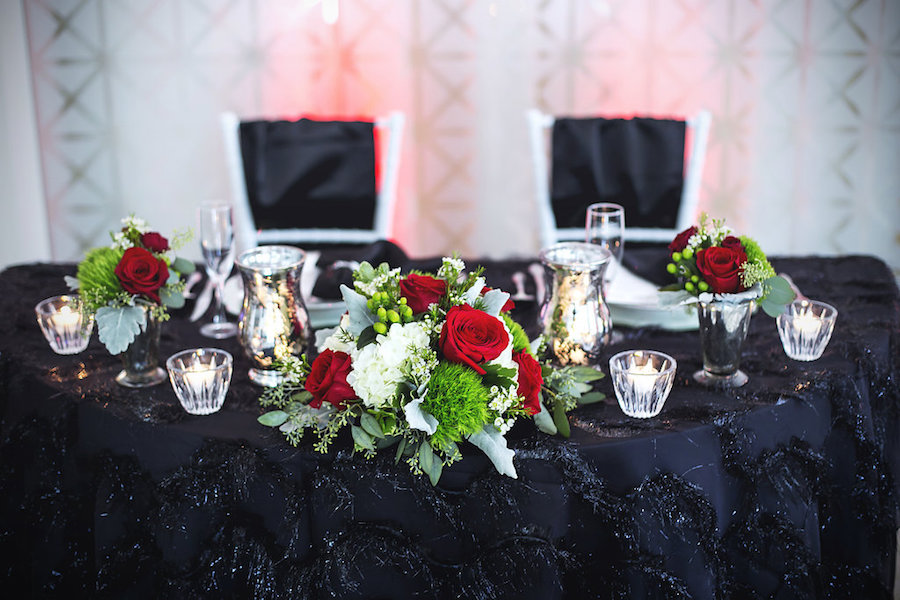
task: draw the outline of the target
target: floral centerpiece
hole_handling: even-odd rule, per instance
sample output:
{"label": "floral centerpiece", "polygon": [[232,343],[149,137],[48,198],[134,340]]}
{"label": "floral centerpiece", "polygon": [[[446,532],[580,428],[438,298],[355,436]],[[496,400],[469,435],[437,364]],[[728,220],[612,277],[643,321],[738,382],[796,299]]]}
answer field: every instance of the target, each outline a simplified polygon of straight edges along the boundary
{"label": "floral centerpiece", "polygon": [[176,235],[171,243],[159,233],[151,230],[142,219],[130,216],[123,219],[121,231],[111,232],[112,245],[91,249],[78,265],[76,278],[66,277],[69,288],[78,291],[84,310],[95,315],[99,338],[111,354],[121,354],[147,326],[148,316],[163,321],[168,318],[167,308],[181,308],[184,304],[184,283],[180,276],[195,270],[192,262],[172,256],[172,252],[190,239],[190,232]]}
{"label": "floral centerpiece", "polygon": [[667,271],[677,278],[678,282],[662,290],[676,293],[668,302],[684,303],[722,299],[730,294],[732,300],[754,299],[766,313],[774,317],[783,312],[785,305],[792,301],[795,295],[788,282],[777,274],[756,241],[747,236],[735,236],[723,219],[710,219],[704,212],[701,216],[698,226],[693,226],[679,233],[668,246],[672,260],[667,266]]}
{"label": "floral centerpiece", "polygon": [[275,409],[258,417],[262,424],[279,428],[294,446],[309,428],[317,434],[316,450],[326,453],[341,429],[349,427],[355,450],[370,458],[379,450],[395,446],[395,462],[403,460],[415,474],[427,474],[433,484],[437,484],[443,468],[462,458],[457,444],[467,440],[483,451],[500,473],[516,478],[512,449],[508,448],[505,435],[517,420],[531,417],[543,432],[569,435],[566,413],[577,405],[601,400],[602,394],[591,391],[590,383],[604,375],[595,368],[572,366],[556,369],[540,362],[541,339],[531,343],[522,328],[508,315],[513,306],[508,293],[486,287],[480,270],[466,274],[464,262],[456,258],[445,258],[436,274],[414,273],[404,276],[384,263],[375,268],[364,261],[354,273],[354,290],[342,285],[341,291],[347,310],[338,327],[317,335],[318,354],[310,365],[306,356],[279,355],[277,364],[286,381],[262,394],[261,405]]}

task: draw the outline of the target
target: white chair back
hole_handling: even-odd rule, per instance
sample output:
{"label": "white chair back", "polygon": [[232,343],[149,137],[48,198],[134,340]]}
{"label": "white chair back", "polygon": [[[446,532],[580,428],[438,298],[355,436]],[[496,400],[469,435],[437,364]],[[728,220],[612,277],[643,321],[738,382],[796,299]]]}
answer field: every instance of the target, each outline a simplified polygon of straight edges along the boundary
{"label": "white chair back", "polygon": [[[652,242],[668,242],[678,233],[691,226],[695,221],[702,175],[712,115],[706,110],[702,110],[685,121],[691,147],[686,150],[686,165],[681,198],[675,228],[648,228],[626,227],[625,236],[626,241]],[[538,215],[540,222],[540,237],[543,248],[564,240],[585,240],[585,228],[558,228],[551,203],[549,164],[550,150],[549,135],[556,118],[533,108],[527,112]]]}
{"label": "white chair back", "polygon": [[221,120],[226,158],[234,204],[236,244],[237,253],[264,243],[342,243],[351,244],[370,243],[382,239],[390,239],[392,232],[391,228],[395,209],[405,116],[401,111],[393,111],[386,116],[377,118],[374,125],[379,131],[380,170],[374,219],[374,226],[371,230],[363,229],[314,228],[304,229],[257,229],[248,197],[240,140],[240,120],[235,113],[227,112],[221,115]]}

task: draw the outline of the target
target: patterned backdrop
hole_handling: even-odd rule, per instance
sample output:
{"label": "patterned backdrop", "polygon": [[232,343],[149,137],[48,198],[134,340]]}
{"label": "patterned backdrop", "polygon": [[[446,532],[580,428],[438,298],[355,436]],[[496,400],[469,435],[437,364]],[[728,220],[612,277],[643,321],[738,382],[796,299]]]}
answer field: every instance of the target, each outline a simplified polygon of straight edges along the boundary
{"label": "patterned backdrop", "polygon": [[554,114],[619,114],[686,115],[708,107],[714,117],[700,206],[756,238],[772,253],[874,253],[900,271],[900,4],[894,0],[823,1],[671,0],[340,0],[337,24],[325,23],[320,3],[308,0],[24,0],[54,258],[75,259],[89,246],[100,242],[122,215],[135,211],[166,231],[193,223],[195,207],[203,200],[229,197],[218,115],[228,109],[244,117],[300,114],[379,115],[398,108],[407,114],[396,238],[411,254],[522,255],[537,251],[537,229],[524,111],[532,105]]}

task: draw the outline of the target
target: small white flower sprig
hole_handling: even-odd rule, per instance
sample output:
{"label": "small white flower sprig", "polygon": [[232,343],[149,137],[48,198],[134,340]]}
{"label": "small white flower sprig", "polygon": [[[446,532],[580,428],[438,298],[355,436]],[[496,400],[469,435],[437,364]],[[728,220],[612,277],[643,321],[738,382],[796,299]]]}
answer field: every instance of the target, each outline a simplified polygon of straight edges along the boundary
{"label": "small white flower sprig", "polygon": [[341,286],[347,311],[337,328],[317,335],[318,357],[310,364],[306,358],[280,354],[275,365],[286,375],[284,383],[263,393],[260,403],[274,409],[258,417],[261,424],[279,428],[293,446],[299,443],[307,429],[316,433],[315,450],[326,453],[342,429],[349,427],[355,450],[370,458],[379,450],[394,446],[395,462],[404,461],[415,474],[426,474],[435,486],[444,468],[462,458],[458,445],[466,440],[482,450],[500,473],[515,478],[514,451],[507,447],[505,435],[518,420],[532,415],[541,431],[569,435],[566,413],[578,404],[601,400],[602,394],[591,392],[590,382],[603,376],[598,370],[568,367],[559,372],[539,363],[523,330],[507,313],[512,307],[508,293],[487,288],[480,269],[467,274],[462,259],[446,257],[435,274],[413,272],[405,276],[383,263],[376,268],[365,262],[354,272],[354,289]]}

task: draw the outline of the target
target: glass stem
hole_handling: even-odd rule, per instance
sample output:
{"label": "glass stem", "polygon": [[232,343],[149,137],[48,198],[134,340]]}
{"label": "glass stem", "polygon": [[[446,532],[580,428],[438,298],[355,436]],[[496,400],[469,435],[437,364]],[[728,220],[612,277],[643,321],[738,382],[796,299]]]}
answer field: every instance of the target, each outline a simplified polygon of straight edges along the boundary
{"label": "glass stem", "polygon": [[225,323],[227,319],[225,314],[223,298],[224,294],[224,279],[217,277],[214,282],[215,284],[215,308],[212,323],[217,324]]}

